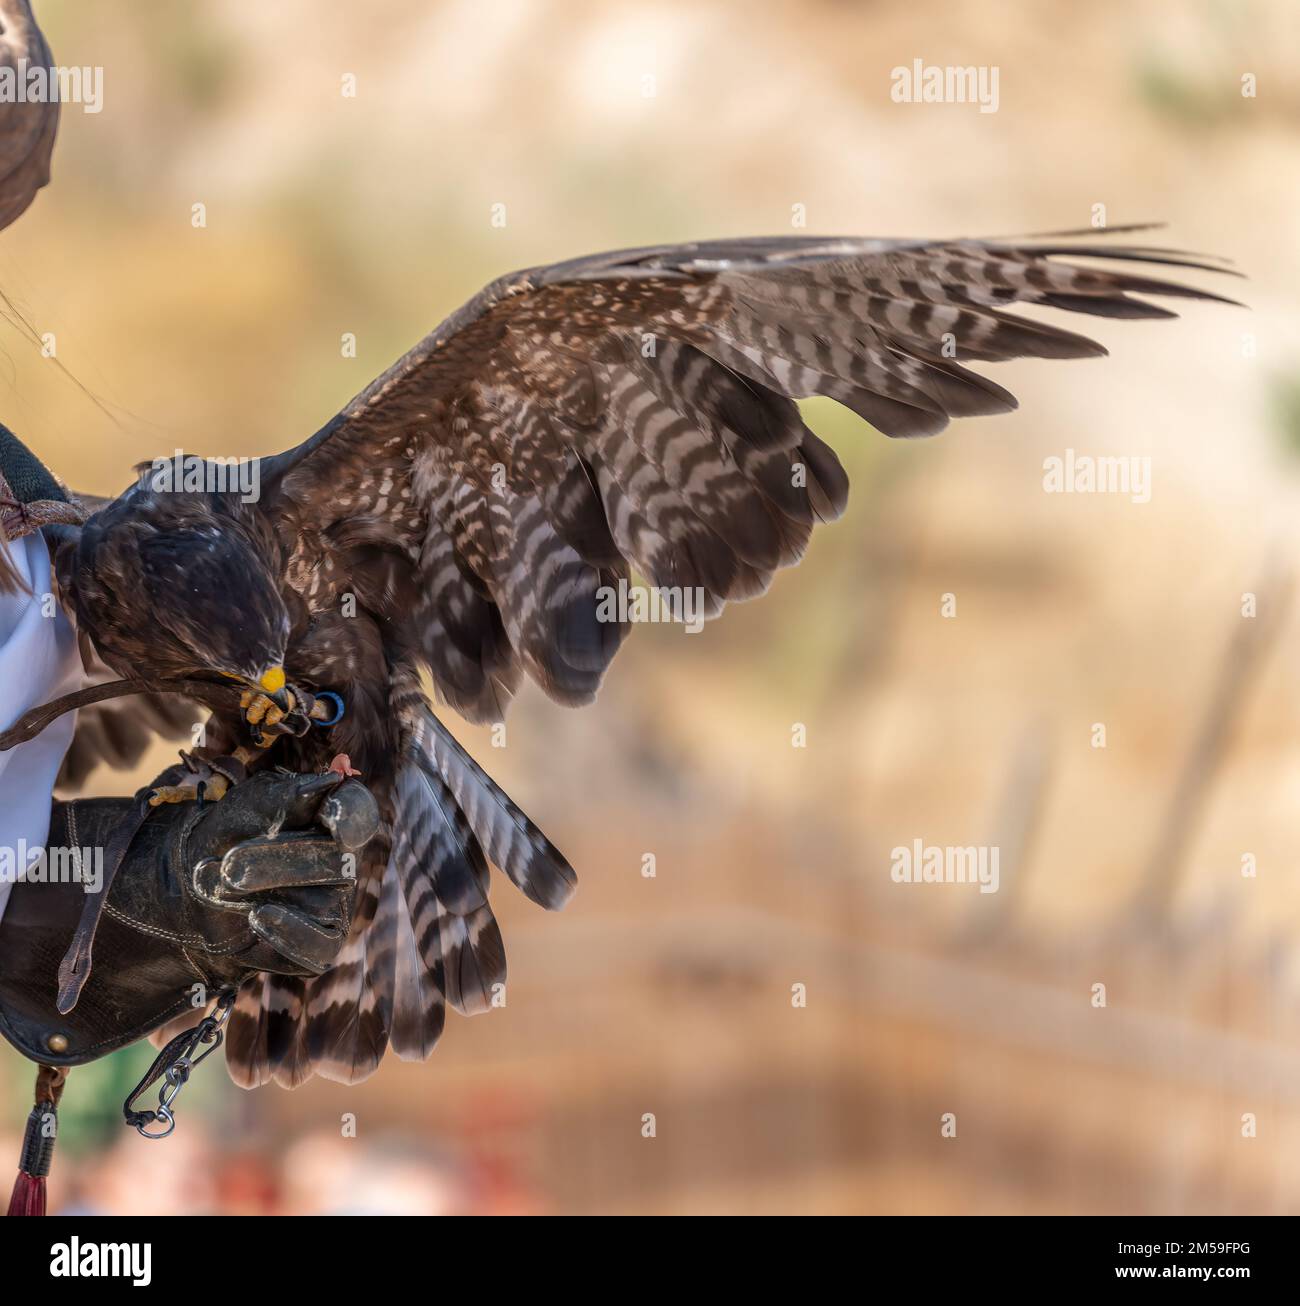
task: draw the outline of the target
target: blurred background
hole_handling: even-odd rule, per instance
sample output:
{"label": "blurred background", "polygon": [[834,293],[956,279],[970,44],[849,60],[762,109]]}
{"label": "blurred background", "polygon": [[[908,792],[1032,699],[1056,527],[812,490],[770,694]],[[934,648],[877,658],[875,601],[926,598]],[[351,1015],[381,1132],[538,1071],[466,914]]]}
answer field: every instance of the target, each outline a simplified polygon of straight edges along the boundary
{"label": "blurred background", "polygon": [[[1019,414],[962,422],[934,442],[894,444],[828,402],[807,405],[854,480],[850,508],[762,603],[736,606],[698,635],[650,625],[631,638],[594,709],[574,714],[524,692],[503,748],[451,717],[449,724],[579,868],[580,892],[564,913],[547,917],[503,883],[495,897],[512,964],[507,1008],[449,1026],[427,1066],[388,1061],[366,1085],[239,1091],[210,1063],[185,1093],[174,1138],[147,1144],[121,1125],[120,1101],[152,1056],[141,1046],[71,1074],[50,1197],[54,1208],[121,1212],[1198,1213],[1300,1210],[1300,705],[1294,688],[1300,617],[1290,599],[1300,514],[1300,90],[1294,77],[1300,10],[1288,0],[916,4],[911,0],[808,0],[732,6],[699,0],[372,0],[367,4],[35,0],[57,62],[104,67],[102,113],[65,104],[51,187],[0,241],[0,415],[76,489],[116,493],[136,462],[164,452],[259,455],[297,443],[483,283],[506,270],[615,246],[789,230],[800,205],[810,232],[900,236],[1000,235],[1140,220],[1169,222],[1157,240],[1235,258],[1250,282],[1199,280],[1251,307],[1188,306],[1180,323],[1083,322],[1112,358],[990,368],[1022,400]],[[915,840],[1001,848],[1001,890],[891,882],[891,849]],[[1043,459],[1067,450],[1151,458],[1152,498],[1043,492]],[[892,102],[890,71],[913,63],[997,66],[1000,108]],[[3,1049],[0,1164],[16,1156],[32,1068]],[[124,794],[149,777],[99,772],[92,791]],[[31,332],[54,334],[57,358],[44,357]]]}

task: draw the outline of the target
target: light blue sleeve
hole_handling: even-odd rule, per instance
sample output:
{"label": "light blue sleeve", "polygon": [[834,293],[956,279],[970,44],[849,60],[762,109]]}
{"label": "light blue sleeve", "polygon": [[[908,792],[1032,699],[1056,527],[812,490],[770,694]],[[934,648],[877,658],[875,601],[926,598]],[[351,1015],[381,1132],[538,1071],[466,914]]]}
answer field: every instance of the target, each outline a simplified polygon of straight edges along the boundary
{"label": "light blue sleeve", "polygon": [[[81,686],[83,675],[74,632],[62,609],[53,601],[49,558],[43,538],[36,534],[5,544],[15,569],[32,592],[0,595],[0,729],[8,728],[28,709]],[[31,853],[44,847],[48,831],[53,784],[74,732],[75,712],[53,721],[38,737],[0,755],[0,914],[4,909],[15,873],[31,861]]]}

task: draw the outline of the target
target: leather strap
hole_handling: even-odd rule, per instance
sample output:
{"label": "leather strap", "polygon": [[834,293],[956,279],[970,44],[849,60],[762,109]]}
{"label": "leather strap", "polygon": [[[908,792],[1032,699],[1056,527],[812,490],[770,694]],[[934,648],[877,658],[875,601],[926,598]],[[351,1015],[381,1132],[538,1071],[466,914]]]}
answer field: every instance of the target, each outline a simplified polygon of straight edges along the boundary
{"label": "leather strap", "polygon": [[65,1015],[72,1011],[90,974],[94,936],[114,879],[128,848],[151,810],[148,799],[149,789],[138,791],[130,815],[117,826],[104,852],[105,872],[97,891],[87,895],[73,939],[58,969],[57,1011]]}
{"label": "leather strap", "polygon": [[117,680],[83,688],[29,710],[8,729],[0,733],[0,751],[6,751],[37,736],[54,720],[68,711],[113,698],[143,693],[176,693],[195,699],[210,707],[225,705],[211,700],[231,697],[241,692],[240,687],[211,680],[181,677],[164,677],[150,679],[138,678]]}

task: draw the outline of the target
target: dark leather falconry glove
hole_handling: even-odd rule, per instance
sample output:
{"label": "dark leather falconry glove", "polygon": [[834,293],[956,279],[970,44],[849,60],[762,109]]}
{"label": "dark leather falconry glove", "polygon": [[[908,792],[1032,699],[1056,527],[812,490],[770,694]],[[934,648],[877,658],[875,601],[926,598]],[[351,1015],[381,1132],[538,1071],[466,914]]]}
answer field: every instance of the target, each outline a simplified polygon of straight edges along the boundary
{"label": "dark leather falconry glove", "polygon": [[[328,969],[349,932],[355,887],[356,852],[375,834],[379,818],[375,799],[361,783],[338,776],[266,771],[238,784],[218,803],[169,804],[154,809],[135,835],[113,882],[95,937],[94,965],[74,1010],[61,1016],[55,1006],[59,966],[80,918],[90,874],[80,884],[63,875],[15,883],[0,923],[0,1030],[26,1057],[53,1066],[81,1065],[136,1040],[177,1016],[202,1009],[210,999],[259,972],[311,977]],[[130,799],[96,799],[54,804],[46,858],[90,868],[134,806]]]}

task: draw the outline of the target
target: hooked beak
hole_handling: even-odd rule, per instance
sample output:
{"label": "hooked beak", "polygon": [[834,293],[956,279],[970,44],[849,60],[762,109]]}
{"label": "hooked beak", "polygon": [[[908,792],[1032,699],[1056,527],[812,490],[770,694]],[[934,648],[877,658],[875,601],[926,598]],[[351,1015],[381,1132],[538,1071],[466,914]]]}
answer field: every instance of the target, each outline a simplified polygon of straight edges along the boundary
{"label": "hooked beak", "polygon": [[259,679],[258,686],[269,694],[273,694],[283,689],[286,682],[283,666],[276,665],[265,669]]}
{"label": "hooked beak", "polygon": [[264,669],[258,681],[258,687],[268,695],[276,705],[284,710],[288,710],[289,702],[286,686],[286,678],[283,666],[277,665]]}

